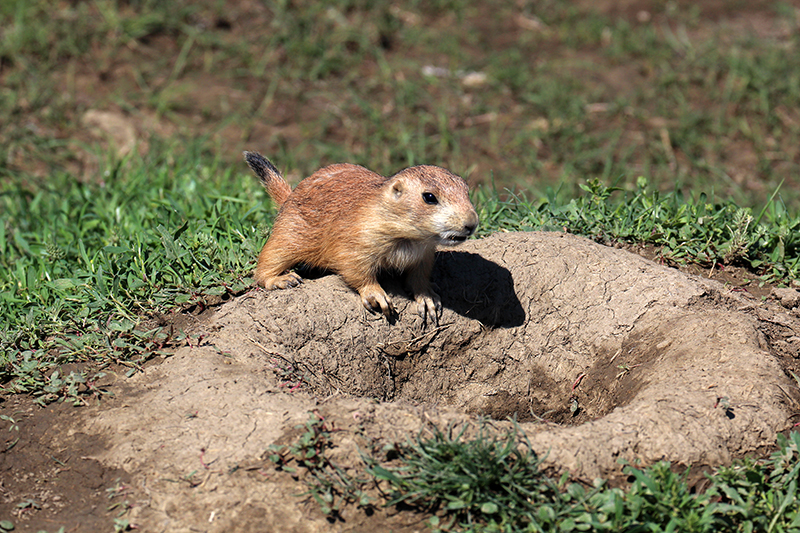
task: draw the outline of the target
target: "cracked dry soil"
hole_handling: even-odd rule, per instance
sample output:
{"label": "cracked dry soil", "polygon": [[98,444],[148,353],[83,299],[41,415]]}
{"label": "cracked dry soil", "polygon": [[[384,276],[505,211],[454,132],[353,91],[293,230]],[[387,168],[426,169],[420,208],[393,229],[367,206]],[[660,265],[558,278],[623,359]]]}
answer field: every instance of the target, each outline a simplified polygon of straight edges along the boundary
{"label": "cracked dry soil", "polygon": [[[438,256],[434,277],[446,309],[438,326],[423,327],[403,291],[392,292],[401,317],[394,325],[364,311],[356,294],[331,275],[307,281],[295,290],[268,292],[254,290],[226,303],[193,333],[205,335],[200,346],[180,348],[173,356],[116,385],[116,397],[87,408],[37,410],[22,404],[3,407],[3,413],[16,409],[21,441],[1,457],[3,501],[0,516],[13,515],[19,531],[65,524],[77,531],[110,529],[115,505],[144,531],[425,531],[424,517],[407,510],[346,508],[336,522],[326,521],[309,497],[298,497],[305,485],[270,468],[264,452],[271,443],[290,443],[314,409],[337,429],[330,457],[349,472],[362,468],[358,452],[401,441],[432,424],[443,426],[489,415],[498,429],[508,428],[508,416],[515,416],[549,469],[584,479],[620,475],[619,457],[647,464],[663,459],[697,467],[715,466],[773,445],[776,434],[793,426],[800,399],[797,384],[787,376],[797,369],[800,323],[794,311],[732,290],[722,284],[663,267],[627,251],[601,246],[583,238],[557,233],[508,234],[472,241]],[[25,498],[40,499],[43,509],[15,510],[14,505]]]}

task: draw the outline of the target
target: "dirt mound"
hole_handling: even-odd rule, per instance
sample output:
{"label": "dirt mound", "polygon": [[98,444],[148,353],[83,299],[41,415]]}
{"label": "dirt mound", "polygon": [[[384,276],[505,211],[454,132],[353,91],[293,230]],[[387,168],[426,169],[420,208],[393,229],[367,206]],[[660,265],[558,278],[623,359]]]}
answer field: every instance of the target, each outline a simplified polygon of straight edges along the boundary
{"label": "dirt mound", "polygon": [[[434,277],[446,309],[438,326],[423,327],[406,295],[386,282],[401,316],[394,325],[364,311],[357,295],[334,276],[324,276],[287,291],[253,291],[221,306],[215,316],[192,336],[194,344],[126,382],[118,400],[82,411],[82,420],[72,429],[98,441],[91,457],[107,467],[124,470],[131,481],[130,519],[152,531],[374,531],[377,527],[399,531],[425,530],[420,517],[381,509],[371,516],[351,508],[333,525],[320,515],[313,502],[291,496],[303,492],[303,485],[277,478],[262,456],[270,443],[291,441],[314,409],[337,428],[336,460],[347,469],[359,468],[358,449],[403,440],[430,422],[441,425],[483,414],[501,420],[514,415],[547,465],[585,479],[620,474],[619,457],[648,464],[661,459],[698,466],[722,464],[774,442],[776,433],[789,428],[800,394],[785,370],[796,369],[800,323],[793,313],[714,283],[659,266],[638,256],[564,233],[497,234],[439,255]],[[53,446],[72,437],[55,435]]]}
{"label": "dirt mound", "polygon": [[447,309],[438,327],[422,328],[406,298],[399,323],[391,325],[378,317],[367,316],[352,293],[334,275],[313,281],[297,291],[250,294],[223,308],[213,323],[213,342],[222,350],[258,358],[274,358],[301,373],[314,395],[325,396],[336,393],[389,401],[432,402],[498,418],[516,415],[540,453],[549,452],[549,461],[582,477],[605,476],[618,469],[617,457],[653,462],[663,458],[684,463],[718,464],[730,461],[731,457],[772,442],[776,432],[786,427],[797,388],[786,378],[778,360],[772,354],[750,300],[733,295],[717,284],[665,268],[634,255],[563,233],[501,234],[440,255],[434,278]]}

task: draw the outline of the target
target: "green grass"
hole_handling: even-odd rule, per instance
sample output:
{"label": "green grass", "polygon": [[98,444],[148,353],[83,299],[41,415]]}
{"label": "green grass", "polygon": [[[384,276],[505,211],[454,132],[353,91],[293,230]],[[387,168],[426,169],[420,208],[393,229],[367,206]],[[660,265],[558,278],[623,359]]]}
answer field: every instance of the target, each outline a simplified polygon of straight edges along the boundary
{"label": "green grass", "polygon": [[146,316],[171,311],[180,305],[203,300],[203,296],[242,292],[249,284],[248,276],[262,238],[268,212],[257,185],[239,169],[219,166],[210,158],[204,166],[197,165],[198,154],[190,154],[168,162],[157,157],[122,161],[105,171],[103,183],[81,183],[65,173],[55,175],[31,188],[12,180],[0,186],[0,322],[0,380],[8,392],[31,392],[45,401],[67,394],[74,397],[74,385],[52,371],[65,363],[94,361],[94,371],[114,361],[134,367],[159,351],[165,341],[181,332],[140,331],[137,327]]}
{"label": "green grass", "polygon": [[[648,532],[791,532],[800,530],[800,432],[777,436],[776,451],[766,460],[746,458],[707,475],[707,488],[699,492],[688,483],[689,469],[675,468],[665,460],[644,468],[623,466],[628,481],[612,488],[605,480],[596,479],[592,485],[569,481],[568,472],[556,480],[545,474],[525,435],[516,427],[503,434],[484,425],[441,428],[433,427],[407,442],[387,444],[388,455],[376,451],[363,455],[365,465],[348,475],[325,455],[336,445],[330,428],[314,413],[295,443],[270,448],[270,457],[278,469],[303,479],[325,515],[336,518],[346,505],[353,504],[363,508],[394,507],[416,510],[432,516],[426,523],[433,532],[456,531],[482,533],[604,531],[619,533]],[[467,430],[473,430],[470,438],[465,437]],[[377,483],[378,491],[369,489]]]}
{"label": "green grass", "polygon": [[677,263],[691,263],[707,267],[731,265],[744,266],[765,281],[789,283],[800,277],[800,242],[797,230],[800,225],[800,218],[789,212],[776,189],[767,204],[756,211],[704,193],[686,196],[679,191],[664,194],[650,189],[645,178],[639,177],[636,191],[623,191],[594,180],[580,186],[584,193],[568,200],[552,189],[539,201],[530,201],[524,195],[503,201],[496,193],[477,192],[484,234],[498,230],[537,229],[563,231],[587,236],[605,244],[623,243],[650,244],[658,248],[662,258]]}

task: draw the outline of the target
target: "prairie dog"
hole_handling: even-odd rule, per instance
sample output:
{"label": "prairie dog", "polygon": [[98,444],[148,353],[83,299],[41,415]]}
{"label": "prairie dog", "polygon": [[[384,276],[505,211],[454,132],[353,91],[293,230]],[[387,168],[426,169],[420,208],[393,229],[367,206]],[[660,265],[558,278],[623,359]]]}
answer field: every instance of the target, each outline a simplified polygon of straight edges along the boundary
{"label": "prairie dog", "polygon": [[243,152],[246,161],[280,209],[269,238],[259,255],[254,277],[256,282],[267,289],[283,289],[296,286],[301,282],[301,277],[290,269],[299,264],[334,271],[361,296],[362,304],[370,311],[380,311],[389,319],[395,312],[390,299],[376,279],[380,271],[394,271],[405,274],[407,286],[413,294],[423,319],[429,316],[436,322],[441,308],[441,299],[431,288],[430,280],[437,245],[452,246],[463,242],[473,234],[478,223],[478,215],[468,196],[468,187],[462,178],[443,168],[425,165],[407,168],[390,177],[385,177],[358,165],[336,164],[322,168],[300,182],[293,191],[272,163],[256,152]]}

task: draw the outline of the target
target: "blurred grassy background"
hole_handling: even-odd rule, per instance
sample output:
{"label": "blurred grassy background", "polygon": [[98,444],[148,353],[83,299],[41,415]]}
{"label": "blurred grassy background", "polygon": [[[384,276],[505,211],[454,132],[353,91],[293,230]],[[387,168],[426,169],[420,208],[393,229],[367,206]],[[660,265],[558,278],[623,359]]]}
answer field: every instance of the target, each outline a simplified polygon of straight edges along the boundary
{"label": "blurred grassy background", "polygon": [[782,181],[781,197],[795,208],[800,197],[800,56],[797,52],[800,2],[738,1],[667,2],[652,0],[585,1],[349,0],[328,1],[112,0],[77,1],[9,0],[0,3],[0,177],[21,174],[37,179],[62,169],[85,180],[100,180],[105,161],[135,151],[145,153],[166,140],[170,152],[201,141],[204,155],[246,171],[239,158],[242,148],[267,153],[295,182],[325,163],[349,161],[387,174],[420,162],[448,166],[471,181],[542,194],[550,187],[570,196],[591,177],[632,190],[641,174],[659,189],[712,192],[746,206],[762,204]]}

